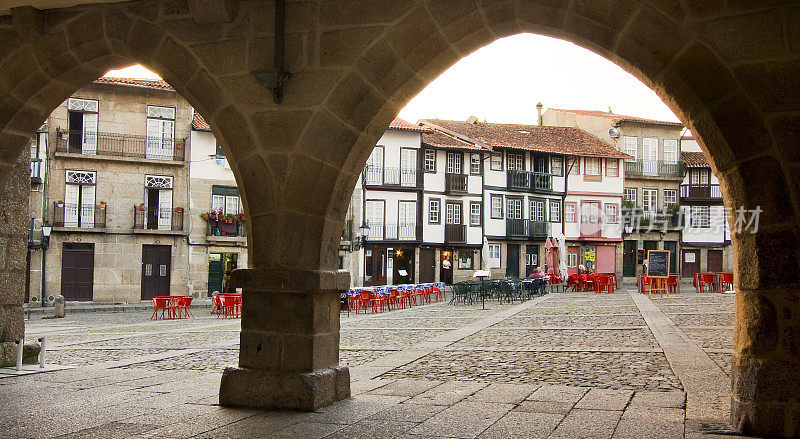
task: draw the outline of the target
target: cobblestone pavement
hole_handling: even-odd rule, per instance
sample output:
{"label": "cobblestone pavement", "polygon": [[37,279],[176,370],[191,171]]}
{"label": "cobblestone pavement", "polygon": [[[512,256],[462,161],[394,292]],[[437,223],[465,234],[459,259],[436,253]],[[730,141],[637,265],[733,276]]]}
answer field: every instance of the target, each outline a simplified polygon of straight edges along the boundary
{"label": "cobblestone pavement", "polygon": [[[313,413],[267,413],[218,407],[217,393],[222,368],[238,363],[239,321],[218,319],[198,310],[194,319],[175,321],[149,321],[150,312],[69,314],[64,320],[28,320],[27,337],[48,336],[48,362],[78,367],[69,370],[0,380],[0,406],[13,408],[0,418],[7,418],[11,437],[267,437],[449,437],[634,438],[717,437],[687,429],[687,392],[629,293],[621,290],[614,294],[556,293],[526,303],[471,305],[438,304],[379,314],[342,314],[340,363],[351,367],[353,398]],[[733,323],[733,296],[689,293],[649,299],[726,373],[730,370]],[[56,426],[35,421],[41,416],[66,420]],[[83,405],[82,416],[75,416],[70,406]],[[456,332],[458,337],[441,337]]]}

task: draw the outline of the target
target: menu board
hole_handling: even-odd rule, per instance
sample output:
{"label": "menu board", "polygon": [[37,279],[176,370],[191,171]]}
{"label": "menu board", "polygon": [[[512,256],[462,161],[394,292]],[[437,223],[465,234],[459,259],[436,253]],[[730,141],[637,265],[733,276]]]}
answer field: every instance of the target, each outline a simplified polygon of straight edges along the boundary
{"label": "menu board", "polygon": [[666,250],[649,250],[647,256],[647,276],[652,277],[668,277],[669,273],[670,251]]}

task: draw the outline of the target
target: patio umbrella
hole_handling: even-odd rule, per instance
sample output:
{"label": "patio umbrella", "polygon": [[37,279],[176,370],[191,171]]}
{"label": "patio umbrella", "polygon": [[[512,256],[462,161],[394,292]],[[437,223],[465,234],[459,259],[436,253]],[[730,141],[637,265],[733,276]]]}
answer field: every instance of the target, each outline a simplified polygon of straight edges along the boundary
{"label": "patio umbrella", "polygon": [[489,248],[488,240],[484,235],[483,242],[481,252],[482,266],[483,270],[490,271],[489,264],[489,252],[488,248]]}

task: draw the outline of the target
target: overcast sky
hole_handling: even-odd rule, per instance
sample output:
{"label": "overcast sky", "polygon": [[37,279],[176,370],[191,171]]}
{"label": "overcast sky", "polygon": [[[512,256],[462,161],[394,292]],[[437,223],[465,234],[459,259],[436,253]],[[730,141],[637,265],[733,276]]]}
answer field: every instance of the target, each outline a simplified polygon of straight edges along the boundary
{"label": "overcast sky", "polygon": [[[499,40],[465,57],[445,72],[408,103],[398,116],[412,122],[422,118],[440,118],[464,120],[471,115],[490,122],[536,123],[536,105],[540,100],[546,108],[586,109],[607,111],[609,107],[616,113],[639,116],[661,120],[678,121],[676,117],[652,90],[612,62],[590,51],[565,41],[533,34],[522,34]],[[142,67],[132,67],[127,69],[108,72],[107,76],[158,77]]]}

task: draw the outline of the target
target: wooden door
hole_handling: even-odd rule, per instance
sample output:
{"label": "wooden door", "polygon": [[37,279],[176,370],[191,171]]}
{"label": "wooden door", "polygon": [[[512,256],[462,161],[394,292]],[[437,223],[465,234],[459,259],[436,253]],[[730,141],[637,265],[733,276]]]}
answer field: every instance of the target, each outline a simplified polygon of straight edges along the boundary
{"label": "wooden door", "polygon": [[420,249],[419,272],[419,282],[424,283],[430,283],[435,281],[435,249]]}
{"label": "wooden door", "polygon": [[664,241],[664,250],[670,251],[670,261],[669,265],[670,269],[670,273],[673,274],[677,273],[677,241]]}
{"label": "wooden door", "polygon": [[625,240],[623,243],[623,277],[636,277],[636,269],[637,265],[636,256],[638,244],[636,240]]}
{"label": "wooden door", "polygon": [[142,300],[148,300],[156,296],[163,296],[170,295],[171,252],[171,246],[167,245],[143,245],[142,250],[142,287],[141,296]]}
{"label": "wooden door", "polygon": [[700,251],[696,249],[694,250],[683,250],[682,254],[681,263],[681,269],[682,277],[687,278],[693,278],[696,273],[700,272]]}
{"label": "wooden door", "polygon": [[598,273],[616,273],[616,246],[610,245],[597,245],[595,252],[595,271]]}
{"label": "wooden door", "polygon": [[525,272],[526,278],[532,274],[536,267],[539,267],[539,245],[526,245]]}
{"label": "wooden door", "polygon": [[567,247],[567,265],[568,269],[567,273],[568,275],[577,274],[579,271],[579,259],[580,247],[576,246]]}
{"label": "wooden door", "polygon": [[708,257],[707,262],[707,272],[711,272],[716,273],[723,271],[723,267],[722,260],[723,254],[722,250],[713,250],[709,249],[707,252]]}
{"label": "wooden door", "polygon": [[520,263],[519,256],[519,244],[506,244],[507,252],[507,258],[506,277],[511,278],[519,278],[519,267]]}
{"label": "wooden door", "polygon": [[63,243],[62,255],[61,293],[65,300],[84,301],[93,301],[93,295],[94,244]]}
{"label": "wooden door", "polygon": [[214,292],[223,293],[223,280],[224,274],[222,256],[221,254],[209,254],[208,293],[209,298]]}

